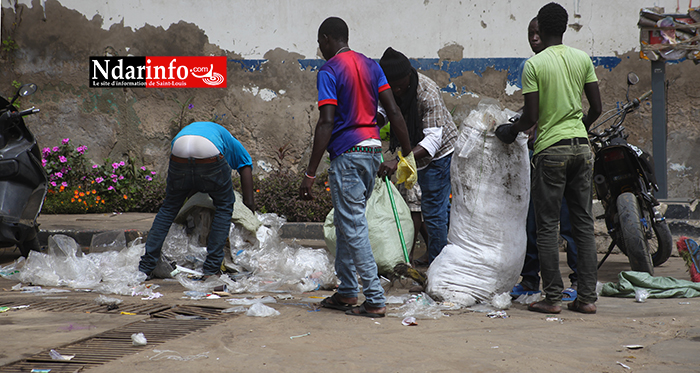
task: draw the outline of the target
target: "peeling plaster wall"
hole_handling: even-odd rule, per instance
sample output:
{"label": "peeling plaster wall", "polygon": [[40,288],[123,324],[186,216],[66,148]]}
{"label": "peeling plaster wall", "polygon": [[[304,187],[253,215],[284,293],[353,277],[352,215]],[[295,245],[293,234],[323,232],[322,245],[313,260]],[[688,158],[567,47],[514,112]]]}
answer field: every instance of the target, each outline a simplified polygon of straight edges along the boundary
{"label": "peeling plaster wall", "polygon": [[[213,120],[227,127],[249,150],[256,164],[255,172],[263,174],[274,168],[302,168],[308,160],[314,126],[318,117],[315,81],[317,68],[322,65],[316,42],[317,27],[329,15],[344,17],[350,28],[350,47],[376,59],[389,45],[412,57],[412,64],[442,86],[445,100],[459,124],[483,97],[495,98],[514,110],[523,104],[517,82],[523,60],[531,56],[526,36],[526,25],[546,1],[431,1],[427,0],[330,2],[321,0],[301,2],[277,0],[253,4],[241,0],[180,2],[126,0],[118,1],[69,0],[2,1],[2,39],[14,39],[19,49],[1,52],[0,94],[11,95],[11,82],[37,82],[41,90],[22,104],[40,107],[43,112],[27,121],[41,144],[54,145],[67,136],[76,144],[88,144],[90,156],[97,161],[107,157],[118,159],[128,156],[164,172],[171,139],[180,127],[194,120]],[[650,88],[650,63],[638,59],[639,32],[636,26],[639,8],[646,6],[664,6],[667,12],[676,12],[677,1],[641,1],[561,0],[569,13],[570,25],[563,42],[592,54],[606,111],[624,99],[626,72],[637,71],[642,81],[631,92],[637,95]],[[228,89],[101,89],[88,87],[88,57],[103,55],[223,55],[228,57]],[[668,89],[668,165],[669,198],[700,197],[700,124],[699,96],[700,68],[687,61],[666,66]],[[651,108],[649,103],[626,121],[632,142],[651,152]],[[282,160],[277,155],[281,148],[289,149]]]}

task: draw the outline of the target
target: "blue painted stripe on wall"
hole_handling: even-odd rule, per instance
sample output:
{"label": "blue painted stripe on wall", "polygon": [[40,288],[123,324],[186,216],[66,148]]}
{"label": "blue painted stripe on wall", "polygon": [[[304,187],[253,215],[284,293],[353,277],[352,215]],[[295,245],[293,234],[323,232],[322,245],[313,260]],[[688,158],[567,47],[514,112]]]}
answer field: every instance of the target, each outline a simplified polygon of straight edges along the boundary
{"label": "blue painted stripe on wall", "polygon": [[[420,59],[411,59],[411,64],[417,69],[425,71],[430,70],[440,70],[448,73],[451,79],[461,76],[466,72],[473,72],[480,77],[487,68],[492,68],[498,71],[508,71],[508,83],[519,86],[519,82],[523,64],[526,58],[466,58],[459,61],[441,61],[436,58],[422,58]],[[230,62],[240,64],[242,69],[250,72],[262,70],[262,65],[268,60],[262,59],[249,59],[243,60],[235,59],[231,59]],[[600,66],[606,69],[611,70],[621,62],[621,59],[613,56],[609,57],[601,56],[603,57],[591,57],[595,66]],[[326,62],[321,59],[299,59],[300,69],[307,71],[316,71]],[[449,86],[443,87],[442,91],[453,93],[457,93],[457,89],[452,82]]]}

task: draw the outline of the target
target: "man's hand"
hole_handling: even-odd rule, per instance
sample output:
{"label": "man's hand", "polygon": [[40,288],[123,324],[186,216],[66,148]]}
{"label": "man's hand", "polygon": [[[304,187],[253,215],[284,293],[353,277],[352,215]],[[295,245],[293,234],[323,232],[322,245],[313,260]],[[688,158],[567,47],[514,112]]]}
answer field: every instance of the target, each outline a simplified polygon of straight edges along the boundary
{"label": "man's hand", "polygon": [[303,180],[299,189],[299,198],[303,200],[311,200],[314,198],[312,194],[312,187],[314,183],[315,178],[313,178],[305,176]]}
{"label": "man's hand", "polygon": [[503,124],[498,126],[495,132],[496,136],[503,142],[507,144],[513,143],[517,137],[518,132],[513,129],[514,124]]}
{"label": "man's hand", "polygon": [[398,160],[388,160],[380,164],[377,175],[378,177],[382,178],[386,176],[390,178],[394,173],[397,170]]}

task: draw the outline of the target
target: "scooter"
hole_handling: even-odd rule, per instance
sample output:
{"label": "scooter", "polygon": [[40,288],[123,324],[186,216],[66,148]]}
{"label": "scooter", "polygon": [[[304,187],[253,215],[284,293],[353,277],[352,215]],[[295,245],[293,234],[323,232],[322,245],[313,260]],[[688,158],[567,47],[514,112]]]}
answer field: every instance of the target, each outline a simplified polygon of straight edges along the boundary
{"label": "scooter", "polygon": [[34,136],[26,126],[22,118],[28,115],[38,113],[39,109],[31,108],[20,112],[13,105],[18,98],[33,94],[38,89],[35,84],[25,84],[19,88],[17,92],[10,102],[0,96],[0,247],[9,247],[16,246],[25,258],[31,250],[40,251],[37,218],[42,207],[47,192],[48,178],[41,164],[42,156]]}
{"label": "scooter", "polygon": [[[589,138],[595,154],[593,179],[597,196],[605,209],[605,222],[612,240],[607,252],[598,265],[599,269],[616,245],[627,255],[632,270],[647,272],[653,275],[655,266],[659,266],[668,260],[672,252],[673,242],[670,230],[662,213],[658,210],[659,202],[654,196],[654,191],[658,191],[653,165],[652,157],[646,152],[626,141],[627,137],[623,123],[627,115],[637,109],[641,102],[653,94],[651,90],[637,98],[629,100],[629,90],[631,86],[637,84],[640,78],[631,72],[628,76],[626,103],[621,106],[610,116],[589,130]],[[595,129],[612,120],[613,124],[602,132],[596,134]]]}

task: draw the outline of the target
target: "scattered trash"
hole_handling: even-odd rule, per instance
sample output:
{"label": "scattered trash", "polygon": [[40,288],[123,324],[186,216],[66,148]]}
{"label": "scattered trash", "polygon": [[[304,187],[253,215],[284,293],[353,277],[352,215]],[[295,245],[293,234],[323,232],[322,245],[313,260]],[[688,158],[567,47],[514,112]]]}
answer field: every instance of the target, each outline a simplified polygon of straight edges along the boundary
{"label": "scattered trash", "polygon": [[467,308],[467,310],[474,312],[481,313],[487,313],[495,311],[493,307],[488,303],[479,303]]}
{"label": "scattered trash", "polygon": [[415,317],[407,317],[402,320],[402,325],[407,326],[414,326],[418,325]]}
{"label": "scattered trash", "polygon": [[213,294],[207,294],[205,298],[208,299],[220,299],[221,297],[219,295]]}
{"label": "scattered trash", "polygon": [[135,333],[131,335],[132,343],[135,346],[143,346],[147,345],[147,340],[143,333],[139,332],[141,333]]}
{"label": "scattered trash", "polygon": [[417,319],[439,319],[444,315],[442,311],[444,307],[437,303],[425,293],[422,293],[417,295],[412,295],[403,305],[398,308],[399,313],[389,313],[388,316],[399,317],[399,318],[414,317]]}
{"label": "scattered trash", "polygon": [[123,312],[125,311],[119,313],[122,315],[137,315],[136,313],[128,312]]}
{"label": "scattered trash", "polygon": [[312,333],[308,332],[306,333],[301,335],[291,336],[290,335],[290,339],[300,338],[303,337],[307,336],[311,334]]}
{"label": "scattered trash", "polygon": [[94,300],[98,305],[117,306],[122,303],[123,303],[123,300],[116,298],[112,297],[108,297],[104,295],[100,295]]}
{"label": "scattered trash", "polygon": [[487,315],[487,317],[492,318],[500,318],[504,319],[509,317],[505,311],[499,310],[500,311],[489,312]]}
{"label": "scattered trash", "polygon": [[636,288],[635,291],[635,301],[641,303],[641,302],[645,302],[649,295],[649,291],[647,289],[641,288]]}
{"label": "scattered trash", "polygon": [[208,320],[208,318],[202,316],[194,315],[176,315],[175,319],[180,320]]}
{"label": "scattered trash", "polygon": [[19,277],[25,258],[21,257],[12,263],[4,267],[0,266],[0,276],[8,280],[19,281]]}
{"label": "scattered trash", "polygon": [[183,292],[186,297],[188,297],[193,300],[198,300],[202,299],[207,296],[207,293],[205,292],[191,290]]}
{"label": "scattered trash", "polygon": [[280,312],[271,307],[267,306],[259,302],[254,304],[250,307],[246,313],[247,316],[261,317],[265,317],[276,316],[280,315]]}
{"label": "scattered trash", "polygon": [[410,300],[410,295],[408,294],[404,294],[399,296],[394,295],[388,296],[385,303],[388,304],[404,304],[409,298]]}
{"label": "scattered trash", "polygon": [[641,345],[624,345],[622,346],[628,349],[641,349],[645,346]]}
{"label": "scattered trash", "polygon": [[172,350],[160,350],[154,349],[153,352],[157,354],[149,358],[149,360],[156,361],[164,359],[174,360],[179,361],[189,361],[208,358],[209,352],[204,352],[196,355],[192,355],[182,356],[179,352]]}
{"label": "scattered trash", "polygon": [[290,294],[284,293],[286,294],[281,294],[275,295],[275,298],[279,300],[290,300],[295,298]]}
{"label": "scattered trash", "polygon": [[632,368],[627,365],[621,362],[617,361],[616,363],[624,368],[629,370],[630,369]]}
{"label": "scattered trash", "polygon": [[17,306],[14,306],[11,308],[17,310],[22,309],[28,308],[31,306],[29,305],[21,305]]}
{"label": "scattered trash", "polygon": [[32,373],[47,373],[51,372],[51,369],[37,369],[35,368],[30,371]]}
{"label": "scattered trash", "polygon": [[258,303],[263,303],[267,304],[272,303],[278,303],[273,297],[269,296],[265,296],[257,298],[234,298],[225,300],[232,305],[252,305]]}
{"label": "scattered trash", "polygon": [[521,295],[514,301],[521,304],[531,304],[531,303],[539,301],[542,295],[541,293],[537,293],[535,294],[529,294],[531,295],[523,294]]}
{"label": "scattered trash", "polygon": [[0,313],[2,313],[6,312],[10,310],[10,307],[5,306],[1,306],[3,307],[0,307]]}
{"label": "scattered trash", "polygon": [[52,348],[49,353],[50,356],[52,360],[67,361],[68,361],[75,357],[75,355],[62,355]]}
{"label": "scattered trash", "polygon": [[503,310],[508,309],[511,305],[511,299],[512,299],[509,293],[507,292],[503,292],[505,293],[498,294],[493,297],[490,302],[496,309]]}
{"label": "scattered trash", "polygon": [[692,303],[688,302],[680,302],[677,304],[682,305],[688,305]]}
{"label": "scattered trash", "polygon": [[237,307],[232,307],[225,309],[220,312],[224,313],[243,313],[247,311],[247,308],[243,306],[235,306]]}
{"label": "scattered trash", "polygon": [[561,319],[557,317],[550,315],[548,315],[545,320],[549,322],[552,322],[561,321]]}

